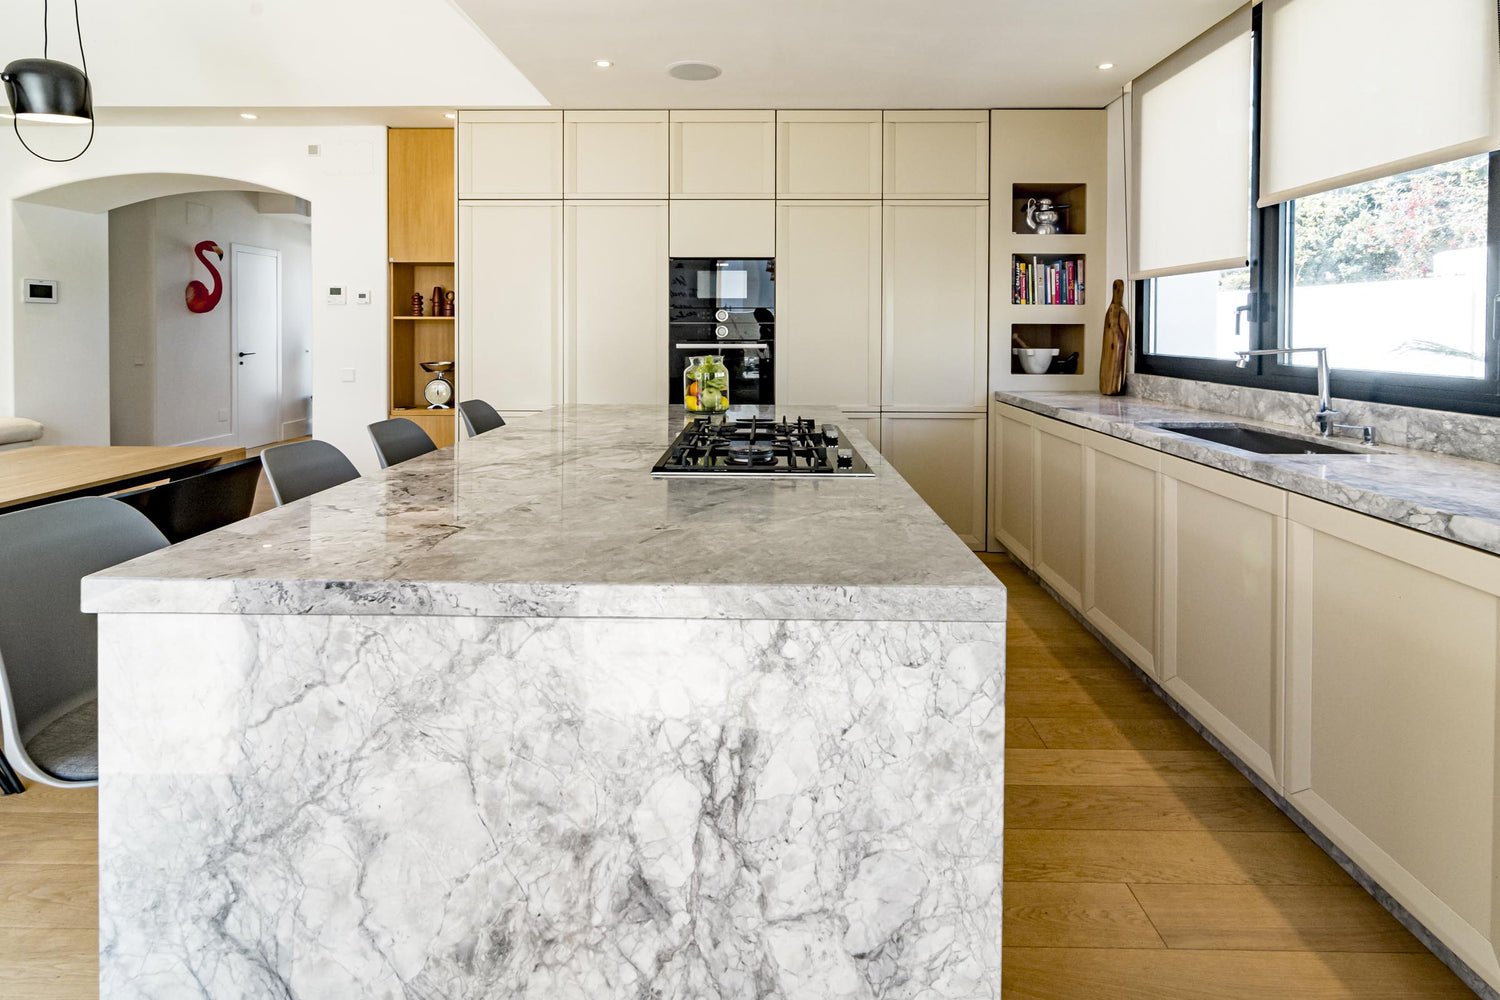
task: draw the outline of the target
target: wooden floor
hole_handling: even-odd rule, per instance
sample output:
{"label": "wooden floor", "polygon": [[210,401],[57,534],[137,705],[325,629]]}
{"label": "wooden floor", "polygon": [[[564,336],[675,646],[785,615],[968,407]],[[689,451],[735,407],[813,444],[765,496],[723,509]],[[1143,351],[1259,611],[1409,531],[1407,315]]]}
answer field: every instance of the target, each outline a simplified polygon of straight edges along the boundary
{"label": "wooden floor", "polygon": [[[1004,955],[1005,1000],[1288,1000],[1472,998],[1464,986],[1230,766],[1026,576],[1002,559],[986,559],[1010,590]],[[0,803],[0,998],[96,998],[96,792],[34,788]]]}
{"label": "wooden floor", "polygon": [[1029,578],[1002,556],[984,558],[1008,589],[1004,994],[1005,1000],[1246,1000],[1474,998],[1468,989],[1229,764]]}

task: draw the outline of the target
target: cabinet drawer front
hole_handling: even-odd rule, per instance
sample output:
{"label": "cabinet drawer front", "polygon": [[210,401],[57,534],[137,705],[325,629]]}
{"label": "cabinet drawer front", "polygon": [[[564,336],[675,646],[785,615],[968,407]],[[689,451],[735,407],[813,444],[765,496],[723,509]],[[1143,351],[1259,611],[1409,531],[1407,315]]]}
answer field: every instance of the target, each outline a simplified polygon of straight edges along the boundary
{"label": "cabinet drawer front", "polygon": [[776,252],[776,215],[774,202],[736,200],[732,201],[681,201],[672,203],[669,213],[670,253],[671,257],[728,257],[765,258],[774,257]]}

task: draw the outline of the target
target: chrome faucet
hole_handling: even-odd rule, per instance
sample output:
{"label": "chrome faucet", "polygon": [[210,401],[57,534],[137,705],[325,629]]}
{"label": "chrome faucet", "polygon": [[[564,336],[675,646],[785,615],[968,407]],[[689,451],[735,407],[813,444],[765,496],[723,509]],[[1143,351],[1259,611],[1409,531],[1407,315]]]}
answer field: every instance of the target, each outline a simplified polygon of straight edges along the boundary
{"label": "chrome faucet", "polygon": [[1317,356],[1317,373],[1319,402],[1318,409],[1314,417],[1323,437],[1328,437],[1334,425],[1334,418],[1340,414],[1331,407],[1330,377],[1326,347],[1292,347],[1262,350],[1235,351],[1238,356],[1237,367],[1242,369],[1246,367],[1250,358],[1256,356],[1278,356],[1299,353],[1314,352]]}

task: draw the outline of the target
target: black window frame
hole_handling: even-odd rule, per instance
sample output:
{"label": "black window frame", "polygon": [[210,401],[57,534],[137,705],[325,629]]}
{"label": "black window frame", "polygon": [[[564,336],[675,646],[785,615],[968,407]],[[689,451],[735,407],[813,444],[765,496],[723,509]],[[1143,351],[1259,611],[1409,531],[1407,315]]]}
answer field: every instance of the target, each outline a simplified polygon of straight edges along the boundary
{"label": "black window frame", "polygon": [[[1340,369],[1336,357],[1330,357],[1332,393],[1338,397],[1414,407],[1500,416],[1500,322],[1495,314],[1500,310],[1500,153],[1490,153],[1487,262],[1488,313],[1486,317],[1485,377],[1470,378]],[[1289,344],[1292,309],[1292,241],[1294,237],[1295,202],[1256,209],[1259,192],[1261,82],[1261,7],[1252,9],[1252,49],[1251,166],[1248,319],[1244,350],[1280,348]],[[1290,364],[1285,358],[1257,357],[1240,369],[1235,361],[1151,353],[1153,280],[1135,281],[1135,369],[1137,373],[1315,395],[1316,373],[1310,366]]]}

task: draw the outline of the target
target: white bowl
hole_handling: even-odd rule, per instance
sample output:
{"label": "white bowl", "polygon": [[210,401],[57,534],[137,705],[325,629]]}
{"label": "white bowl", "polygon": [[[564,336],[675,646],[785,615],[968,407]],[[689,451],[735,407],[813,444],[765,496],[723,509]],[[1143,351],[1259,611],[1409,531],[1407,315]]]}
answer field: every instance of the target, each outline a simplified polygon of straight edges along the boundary
{"label": "white bowl", "polygon": [[1018,356],[1022,370],[1029,374],[1041,374],[1046,372],[1053,358],[1059,354],[1059,348],[1013,348],[1013,354]]}

